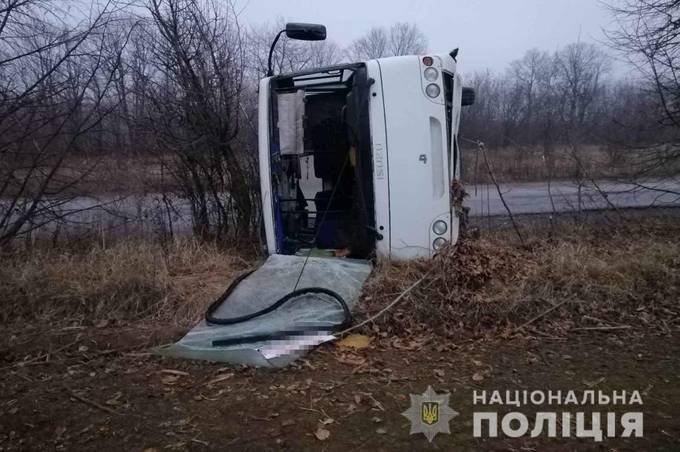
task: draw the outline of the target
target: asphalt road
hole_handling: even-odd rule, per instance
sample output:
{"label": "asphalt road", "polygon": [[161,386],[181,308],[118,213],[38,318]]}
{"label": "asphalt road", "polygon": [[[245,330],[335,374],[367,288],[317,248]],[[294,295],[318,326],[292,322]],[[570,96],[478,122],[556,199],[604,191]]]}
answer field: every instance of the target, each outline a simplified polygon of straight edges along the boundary
{"label": "asphalt road", "polygon": [[[665,207],[680,206],[680,180],[648,181],[637,184],[597,181],[597,188],[592,184],[581,186],[571,182],[562,181],[549,184],[543,182],[502,184],[501,189],[504,198],[513,214],[548,214],[552,212],[561,212],[595,210],[615,207],[620,208]],[[167,228],[167,220],[171,219],[174,232],[182,233],[191,231],[191,216],[190,207],[186,201],[176,198],[170,198],[172,209],[168,211],[161,195],[157,193],[118,199],[108,198],[99,199],[84,197],[74,199],[60,205],[61,214],[67,216],[68,223],[59,227],[60,233],[78,233],[91,231],[95,228],[103,233],[107,231],[114,234],[122,234],[146,232],[157,233]],[[465,188],[469,195],[465,202],[472,217],[507,217],[507,212],[494,185],[476,185],[468,184]],[[53,233],[56,225],[50,224],[37,227],[39,232]]]}
{"label": "asphalt road", "polygon": [[[611,208],[635,208],[655,206],[660,207],[680,206],[680,181],[666,180],[647,180],[636,184],[607,181],[599,181],[580,186],[576,182],[560,181],[549,184],[544,182],[501,184],[501,193],[513,214],[524,214],[562,212],[579,210],[593,210]],[[495,185],[465,185],[469,196],[465,203],[470,209],[470,216],[499,216],[508,214]]]}

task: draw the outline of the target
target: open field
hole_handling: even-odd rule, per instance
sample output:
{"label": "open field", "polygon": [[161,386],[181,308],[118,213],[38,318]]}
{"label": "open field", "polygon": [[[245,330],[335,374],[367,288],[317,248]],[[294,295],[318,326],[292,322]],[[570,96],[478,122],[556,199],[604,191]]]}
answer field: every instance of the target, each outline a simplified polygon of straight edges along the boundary
{"label": "open field", "polygon": [[[621,146],[605,145],[584,145],[577,148],[571,148],[567,146],[559,146],[552,150],[550,155],[546,155],[545,150],[539,146],[512,146],[487,149],[487,157],[497,181],[506,183],[511,182],[582,181],[609,179],[617,179],[632,180],[638,177],[637,173],[652,154],[654,150],[627,149]],[[464,143],[462,150],[462,177],[465,184],[483,184],[492,182],[482,154],[474,144]],[[644,177],[652,177],[663,178],[677,175],[680,171],[677,164],[666,164],[645,172]]]}
{"label": "open field", "polygon": [[105,154],[90,157],[84,156],[72,156],[65,165],[65,173],[72,178],[81,178],[73,189],[73,194],[78,196],[125,195],[155,193],[171,193],[178,190],[177,184],[164,164],[168,164],[173,157],[172,155],[156,155],[152,154],[132,156],[126,155]]}
{"label": "open field", "polygon": [[[395,265],[382,262],[367,287],[356,315],[357,321],[373,314],[419,277],[426,281],[383,317],[362,330],[373,339],[369,347],[356,350],[326,344],[291,368],[273,371],[236,368],[150,356],[148,348],[177,339],[201,317],[205,308],[236,274],[254,264],[254,258],[214,247],[183,241],[164,246],[123,241],[103,247],[40,248],[5,254],[0,279],[5,309],[0,347],[0,365],[5,375],[0,385],[0,446],[5,450],[92,449],[307,450],[458,448],[568,450],[601,448],[590,439],[520,438],[474,439],[471,432],[472,390],[481,389],[639,390],[643,394],[645,419],[644,439],[605,439],[606,449],[629,450],[673,449],[680,437],[676,421],[680,402],[679,379],[680,224],[676,219],[650,215],[645,219],[575,227],[567,222],[551,230],[532,228],[526,248],[517,245],[514,236],[499,228],[429,261]],[[408,421],[399,414],[408,408],[408,394],[423,392],[429,384],[439,392],[451,392],[451,406],[462,414],[451,422],[451,435],[439,434],[430,446],[422,435],[408,435]],[[331,434],[326,440],[316,438],[320,428]]]}

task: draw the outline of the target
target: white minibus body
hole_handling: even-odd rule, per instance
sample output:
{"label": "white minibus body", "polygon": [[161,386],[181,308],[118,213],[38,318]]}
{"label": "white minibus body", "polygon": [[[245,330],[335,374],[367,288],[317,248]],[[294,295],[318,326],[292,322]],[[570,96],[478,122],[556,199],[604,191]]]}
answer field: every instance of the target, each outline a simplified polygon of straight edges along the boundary
{"label": "white minibus body", "polygon": [[311,253],[366,258],[375,256],[396,259],[428,257],[447,244],[458,240],[459,218],[452,205],[451,184],[460,177],[460,153],[457,139],[462,105],[473,102],[474,93],[467,89],[463,97],[462,79],[456,71],[455,51],[450,54],[392,57],[264,78],[259,85],[259,159],[265,237],[269,254],[300,254]]}

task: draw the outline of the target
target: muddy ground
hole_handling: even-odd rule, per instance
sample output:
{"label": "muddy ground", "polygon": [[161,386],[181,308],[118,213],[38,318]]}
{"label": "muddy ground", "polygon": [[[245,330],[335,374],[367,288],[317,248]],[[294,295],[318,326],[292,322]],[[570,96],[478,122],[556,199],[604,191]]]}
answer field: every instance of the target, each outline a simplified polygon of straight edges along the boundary
{"label": "muddy ground", "polygon": [[[368,348],[353,350],[331,345],[322,346],[294,366],[283,370],[232,369],[216,363],[183,361],[151,356],[147,347],[179,337],[183,331],[134,324],[93,327],[59,327],[43,325],[15,325],[4,329],[0,351],[0,450],[419,450],[677,450],[680,446],[680,342],[676,337],[632,328],[623,332],[575,331],[565,337],[530,336],[443,344],[435,337],[404,340],[376,337]],[[590,439],[508,438],[474,439],[472,433],[472,395],[474,389],[640,390],[644,400],[644,438],[608,439],[599,444]],[[409,421],[399,414],[409,408],[409,393],[422,394],[429,384],[438,392],[451,392],[450,406],[461,414],[450,422],[451,434],[438,434],[431,444],[422,434],[409,435]],[[530,420],[537,407],[527,410]],[[591,411],[608,411],[605,406]]]}

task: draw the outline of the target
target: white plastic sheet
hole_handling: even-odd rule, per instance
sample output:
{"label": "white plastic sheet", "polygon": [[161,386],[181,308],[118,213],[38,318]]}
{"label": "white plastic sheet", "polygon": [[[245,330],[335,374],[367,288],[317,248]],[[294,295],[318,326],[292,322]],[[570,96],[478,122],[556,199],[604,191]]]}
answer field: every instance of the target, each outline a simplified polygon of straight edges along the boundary
{"label": "white plastic sheet", "polygon": [[[315,346],[335,338],[328,331],[343,320],[343,310],[329,295],[311,293],[300,296],[272,312],[245,322],[231,325],[212,325],[202,321],[177,343],[155,349],[156,353],[166,356],[200,359],[263,367],[283,367],[309,352]],[[228,318],[245,315],[263,309],[294,290],[297,279],[304,265],[304,271],[297,288],[321,287],[329,289],[339,294],[351,309],[360,294],[361,288],[373,268],[368,261],[340,258],[309,257],[305,266],[305,256],[275,255],[269,256],[262,266],[242,281],[213,314],[219,318]],[[293,330],[304,329],[304,333],[290,335],[280,339],[226,346],[215,346],[213,341],[228,340]],[[319,330],[309,330],[310,325],[319,326]]]}

